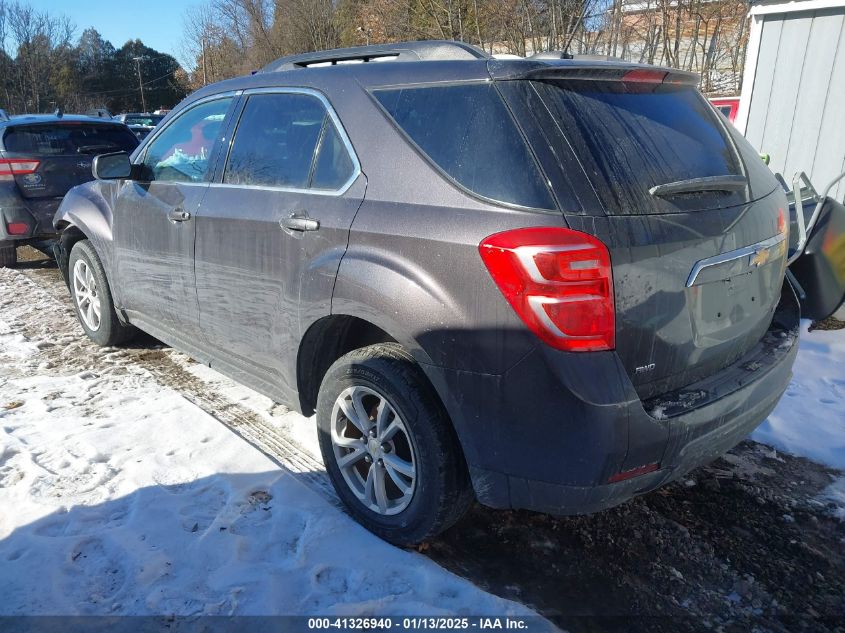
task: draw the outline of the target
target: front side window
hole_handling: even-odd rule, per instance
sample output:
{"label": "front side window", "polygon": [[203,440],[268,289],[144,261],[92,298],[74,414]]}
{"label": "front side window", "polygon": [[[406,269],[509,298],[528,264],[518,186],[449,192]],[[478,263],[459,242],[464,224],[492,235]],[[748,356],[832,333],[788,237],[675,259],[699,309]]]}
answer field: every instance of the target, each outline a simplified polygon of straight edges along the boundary
{"label": "front side window", "polygon": [[152,181],[179,182],[203,182],[208,176],[210,169],[210,156],[231,102],[231,98],[222,98],[200,104],[191,108],[174,120],[162,132],[148,147],[143,161],[145,177]]}
{"label": "front side window", "polygon": [[322,102],[314,96],[296,93],[251,94],[245,106],[236,130],[222,181],[227,184],[304,189],[338,190],[353,175],[354,166],[333,122]]}
{"label": "front side window", "polygon": [[374,91],[374,95],[396,123],[430,160],[451,178],[468,190],[491,200],[537,209],[555,209],[554,203],[532,155],[495,87],[490,82],[441,86],[407,87]]}

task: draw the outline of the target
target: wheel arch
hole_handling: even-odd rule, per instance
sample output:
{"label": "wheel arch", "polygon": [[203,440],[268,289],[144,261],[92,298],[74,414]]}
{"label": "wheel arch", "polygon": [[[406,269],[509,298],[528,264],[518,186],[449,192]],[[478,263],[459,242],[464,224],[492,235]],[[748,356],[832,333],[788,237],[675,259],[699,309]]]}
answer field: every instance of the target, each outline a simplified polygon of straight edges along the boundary
{"label": "wheel arch", "polygon": [[112,249],[113,239],[111,207],[102,189],[103,184],[114,184],[96,181],[72,188],[65,196],[55,216],[53,224],[60,233],[55,250],[56,260],[67,283],[68,279],[68,263],[71,250],[78,241],[86,239],[90,242],[103,266],[115,304],[118,305],[118,297],[115,292],[112,263]]}
{"label": "wheel arch", "polygon": [[308,328],[300,342],[296,364],[297,385],[300,409],[304,415],[312,415],[316,409],[317,397],[324,376],[333,363],[348,352],[373,344],[387,342],[399,342],[384,329],[368,320],[350,314],[331,314],[318,319]]}

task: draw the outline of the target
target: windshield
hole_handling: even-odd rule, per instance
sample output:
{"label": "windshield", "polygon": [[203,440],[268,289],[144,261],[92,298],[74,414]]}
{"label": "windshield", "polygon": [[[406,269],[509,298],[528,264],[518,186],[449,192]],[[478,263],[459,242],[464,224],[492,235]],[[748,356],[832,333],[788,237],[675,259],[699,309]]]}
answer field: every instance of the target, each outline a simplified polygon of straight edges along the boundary
{"label": "windshield", "polygon": [[2,139],[6,152],[31,154],[38,156],[88,154],[98,154],[121,151],[132,152],[138,144],[137,138],[122,125],[104,124],[63,123],[58,124],[18,126],[9,128]]}
{"label": "windshield", "polygon": [[153,127],[161,121],[164,117],[163,115],[150,115],[146,116],[129,116],[125,117],[124,122],[127,125],[133,125]]}

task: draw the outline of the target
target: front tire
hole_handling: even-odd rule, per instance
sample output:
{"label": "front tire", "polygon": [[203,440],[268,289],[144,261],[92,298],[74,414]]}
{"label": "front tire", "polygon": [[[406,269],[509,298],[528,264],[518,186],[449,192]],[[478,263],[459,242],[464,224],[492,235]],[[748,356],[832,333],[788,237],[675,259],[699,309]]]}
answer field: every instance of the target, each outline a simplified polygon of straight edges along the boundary
{"label": "front tire", "polygon": [[136,333],[135,329],[120,322],[115,311],[110,290],[102,263],[88,240],[82,240],[74,244],[69,257],[68,276],[72,300],[80,323],[87,336],[100,346],[114,346],[129,339]]}
{"label": "front tire", "polygon": [[398,344],[386,343],[366,347],[346,354],[330,367],[322,383],[318,397],[317,414],[320,447],[329,476],[339,496],[355,519],[365,527],[385,540],[400,546],[411,546],[436,535],[454,524],[472,503],[473,495],[461,449],[445,410],[419,367]]}

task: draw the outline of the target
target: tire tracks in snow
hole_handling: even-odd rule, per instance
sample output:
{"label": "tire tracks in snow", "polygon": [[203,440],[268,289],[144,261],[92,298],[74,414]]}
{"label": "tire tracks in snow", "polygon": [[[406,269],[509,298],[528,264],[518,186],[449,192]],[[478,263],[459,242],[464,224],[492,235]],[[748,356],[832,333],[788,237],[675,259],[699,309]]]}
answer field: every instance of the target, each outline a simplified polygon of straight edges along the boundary
{"label": "tire tracks in snow", "polygon": [[[99,373],[116,370],[129,371],[136,367],[143,369],[161,386],[173,390],[269,457],[279,466],[287,470],[336,506],[342,508],[322,463],[266,420],[259,413],[221,395],[175,360],[174,355],[184,356],[179,352],[159,345],[154,339],[149,338],[117,348],[100,348],[88,340],[78,323],[66,286],[57,269],[10,270],[0,268],[0,308],[15,320],[15,329],[41,348],[38,360],[42,367],[54,371],[88,371]],[[15,301],[24,295],[31,300],[24,306]]]}

